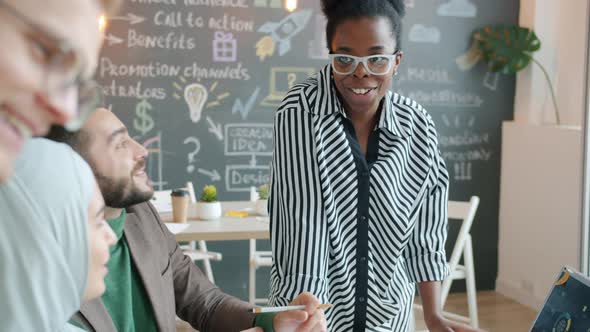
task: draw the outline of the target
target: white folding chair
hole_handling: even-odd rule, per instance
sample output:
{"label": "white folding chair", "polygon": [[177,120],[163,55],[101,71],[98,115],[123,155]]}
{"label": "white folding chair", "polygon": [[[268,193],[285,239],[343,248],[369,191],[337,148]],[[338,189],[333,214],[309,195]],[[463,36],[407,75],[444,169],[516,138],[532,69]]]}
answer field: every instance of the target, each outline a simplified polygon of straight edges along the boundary
{"label": "white folding chair", "polygon": [[[249,302],[254,305],[255,304],[268,304],[268,298],[256,298],[256,270],[261,267],[270,267],[272,264],[272,251],[256,251],[256,239],[250,239],[249,242]],[[250,187],[250,201],[255,203],[258,198],[258,193],[255,187]]]}
{"label": "white folding chair", "polygon": [[[207,250],[206,242],[203,240],[199,241],[190,241],[188,245],[181,245],[180,247],[185,255],[189,257],[194,261],[202,261],[205,274],[212,283],[215,283],[210,261],[218,261],[222,260],[222,254],[217,252],[212,252]],[[160,191],[156,191],[151,201],[159,212],[169,212],[171,209],[171,200],[170,196],[171,190],[164,190]],[[196,198],[193,186],[191,182],[187,182],[186,188],[189,192],[190,199],[192,203],[196,203]],[[169,204],[170,210],[166,211]]]}
{"label": "white folding chair", "polygon": [[[443,315],[448,318],[457,321],[467,323],[473,327],[478,328],[479,326],[478,319],[476,293],[475,277],[472,241],[470,231],[479,203],[479,198],[476,196],[472,196],[469,202],[448,201],[448,216],[449,222],[456,221],[460,221],[461,225],[448,265],[452,273],[442,282],[441,305],[444,308],[453,280],[465,279],[468,309],[469,316],[468,317],[449,312],[443,311]],[[422,310],[422,305],[415,304],[414,308]],[[463,265],[459,264],[461,257],[463,258]]]}
{"label": "white folding chair", "polygon": [[172,212],[171,196],[171,190],[162,190],[158,191],[155,191],[151,199],[151,202],[155,209],[160,213],[167,213]]}

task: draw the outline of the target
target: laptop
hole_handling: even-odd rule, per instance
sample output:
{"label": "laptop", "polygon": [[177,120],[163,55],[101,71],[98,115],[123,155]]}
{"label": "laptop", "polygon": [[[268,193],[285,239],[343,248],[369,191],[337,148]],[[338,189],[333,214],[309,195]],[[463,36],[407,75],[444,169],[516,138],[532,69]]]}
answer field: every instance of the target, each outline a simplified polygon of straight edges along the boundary
{"label": "laptop", "polygon": [[548,295],[542,308],[535,320],[530,330],[532,332],[590,332],[590,279],[573,269],[565,266],[560,272]]}
{"label": "laptop", "polygon": [[303,81],[315,73],[315,68],[295,67],[276,67],[271,69],[269,87],[269,95],[265,97],[261,104],[265,106],[269,106],[278,107],[289,90],[295,83]]}

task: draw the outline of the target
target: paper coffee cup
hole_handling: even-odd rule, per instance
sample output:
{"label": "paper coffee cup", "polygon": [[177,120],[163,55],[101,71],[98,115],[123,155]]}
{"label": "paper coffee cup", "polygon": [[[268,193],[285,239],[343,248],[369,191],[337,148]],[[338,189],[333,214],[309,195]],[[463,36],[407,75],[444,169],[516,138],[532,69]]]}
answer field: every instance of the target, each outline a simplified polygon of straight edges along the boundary
{"label": "paper coffee cup", "polygon": [[173,217],[173,221],[177,223],[183,223],[187,222],[188,207],[190,199],[190,196],[188,191],[184,189],[176,189],[171,192],[171,196]]}

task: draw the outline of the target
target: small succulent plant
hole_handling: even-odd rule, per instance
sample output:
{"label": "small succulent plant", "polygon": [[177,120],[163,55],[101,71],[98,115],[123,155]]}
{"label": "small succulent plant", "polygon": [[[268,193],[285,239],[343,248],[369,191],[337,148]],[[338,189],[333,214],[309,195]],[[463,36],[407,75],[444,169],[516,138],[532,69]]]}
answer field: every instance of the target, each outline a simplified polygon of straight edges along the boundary
{"label": "small succulent plant", "polygon": [[266,183],[265,185],[262,185],[257,188],[259,199],[261,199],[265,200],[269,198],[269,187]]}
{"label": "small succulent plant", "polygon": [[200,201],[205,202],[216,202],[217,200],[217,191],[215,186],[213,185],[205,185],[203,189],[200,199]]}

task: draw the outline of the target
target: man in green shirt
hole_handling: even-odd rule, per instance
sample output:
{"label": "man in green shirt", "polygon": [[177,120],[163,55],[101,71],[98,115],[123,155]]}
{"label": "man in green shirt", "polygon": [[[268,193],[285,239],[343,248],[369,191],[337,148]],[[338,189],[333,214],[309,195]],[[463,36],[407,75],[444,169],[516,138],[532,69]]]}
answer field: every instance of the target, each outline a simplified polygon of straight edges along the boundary
{"label": "man in green shirt", "polygon": [[159,219],[159,215],[149,201],[153,194],[153,189],[145,171],[147,150],[129,136],[126,127],[113,113],[105,109],[98,109],[88,120],[85,126],[77,133],[70,133],[58,128],[53,129],[48,138],[69,144],[84,157],[93,169],[106,203],[105,216],[116,234],[119,241],[111,248],[111,258],[107,267],[109,271],[106,280],[107,290],[100,299],[84,304],[73,320],[90,331],[105,332],[127,332],[176,331],[175,317],[178,316],[200,331],[240,331],[254,328],[251,331],[326,331],[326,323],[323,311],[316,308],[319,300],[309,293],[301,293],[292,303],[306,305],[305,310],[295,310],[273,315],[266,314],[255,316],[247,311],[253,306],[224,293],[209,281],[191,259],[183,254],[174,237]]}

